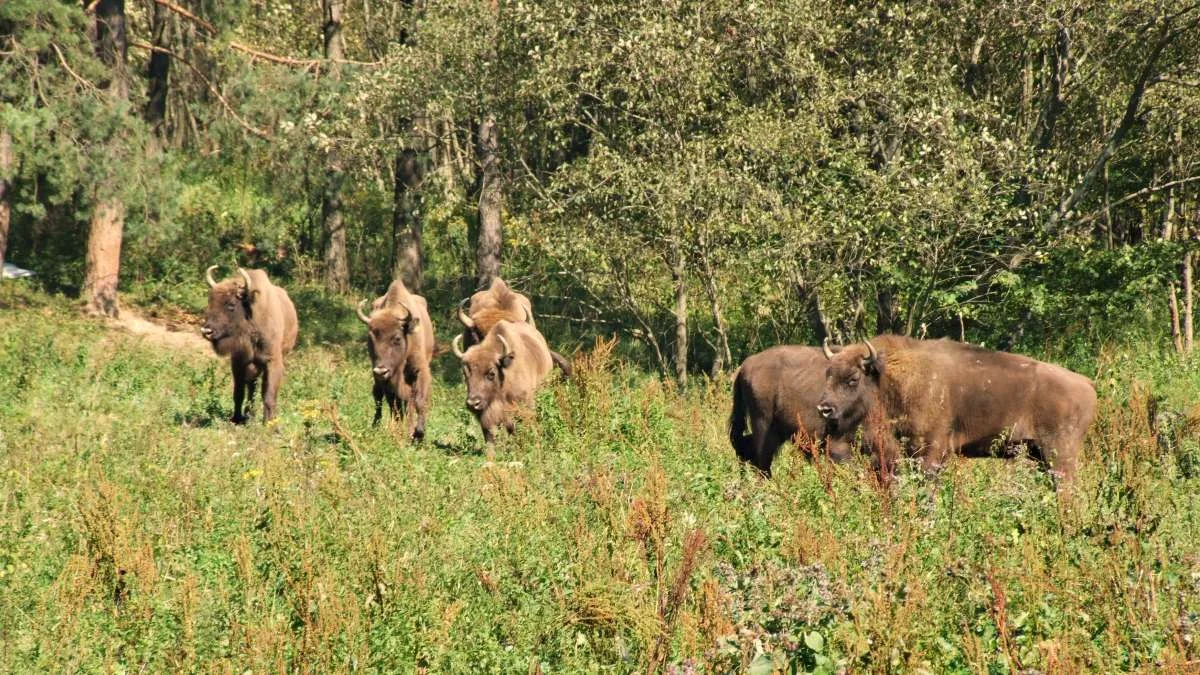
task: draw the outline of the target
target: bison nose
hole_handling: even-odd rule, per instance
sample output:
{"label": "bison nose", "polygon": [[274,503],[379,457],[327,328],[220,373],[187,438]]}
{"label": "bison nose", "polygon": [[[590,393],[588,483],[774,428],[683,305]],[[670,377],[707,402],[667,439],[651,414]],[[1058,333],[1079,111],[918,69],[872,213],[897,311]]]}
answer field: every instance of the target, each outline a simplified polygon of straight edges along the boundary
{"label": "bison nose", "polygon": [[482,399],[476,396],[473,396],[468,398],[466,402],[468,407],[473,410],[479,410],[482,406]]}
{"label": "bison nose", "polygon": [[373,373],[377,376],[384,377],[386,378],[390,373],[390,368],[379,366],[372,368]]}
{"label": "bison nose", "polygon": [[210,338],[213,332],[212,328],[207,325],[203,325],[200,330],[201,335],[206,338]]}
{"label": "bison nose", "polygon": [[821,403],[817,405],[818,412],[825,418],[832,418],[836,411],[835,407],[826,403]]}

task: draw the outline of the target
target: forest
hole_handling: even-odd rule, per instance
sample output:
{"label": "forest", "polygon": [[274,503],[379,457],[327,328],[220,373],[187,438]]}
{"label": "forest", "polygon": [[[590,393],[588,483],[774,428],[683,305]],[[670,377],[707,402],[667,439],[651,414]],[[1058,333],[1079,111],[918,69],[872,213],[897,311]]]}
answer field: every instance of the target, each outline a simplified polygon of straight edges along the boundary
{"label": "forest", "polygon": [[[0,577],[12,591],[0,603],[0,670],[484,672],[1054,672],[1190,670],[1200,661],[1200,361],[1193,354],[1200,191],[1200,4],[1176,0],[932,2],[504,0],[3,0],[0,4],[0,259],[35,273],[0,283]],[[960,341],[1055,362],[1090,377],[1101,399],[1073,497],[1062,496],[1033,461],[961,460],[933,480],[909,470],[882,486],[864,460],[838,467],[786,449],[771,480],[740,466],[727,438],[731,376],[745,357],[777,344],[849,343],[885,333]],[[449,352],[458,302],[500,277],[529,297],[546,342],[573,360],[575,373],[542,389],[511,435],[485,450],[463,405],[464,379]],[[229,371],[200,338],[210,265],[262,269],[296,301],[300,333],[274,421],[229,426]],[[427,299],[437,344],[428,437],[412,446],[398,425],[371,426],[370,364],[355,306],[398,280]]]}

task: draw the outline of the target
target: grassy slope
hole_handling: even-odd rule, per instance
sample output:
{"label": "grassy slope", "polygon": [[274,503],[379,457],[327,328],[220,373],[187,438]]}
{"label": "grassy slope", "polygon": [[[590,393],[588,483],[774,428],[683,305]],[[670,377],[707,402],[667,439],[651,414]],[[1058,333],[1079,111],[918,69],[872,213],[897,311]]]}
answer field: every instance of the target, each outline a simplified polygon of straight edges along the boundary
{"label": "grassy slope", "polygon": [[[740,470],[726,441],[727,384],[695,387],[682,396],[597,354],[578,360],[579,378],[542,391],[538,410],[489,459],[483,455],[449,356],[439,359],[428,443],[414,449],[370,425],[369,378],[360,348],[308,344],[291,358],[277,426],[231,427],[227,366],[203,353],[167,352],[80,318],[60,302],[33,297],[31,306],[0,310],[0,670],[261,670],[428,669],[435,672],[633,670],[658,662],[725,670],[768,665],[756,645],[803,670],[844,666],[857,670],[1005,671],[1013,666],[1113,670],[1197,662],[1200,600],[1200,479],[1188,476],[1190,455],[1159,452],[1139,415],[1106,403],[1074,501],[1060,505],[1045,475],[1026,462],[960,461],[935,483],[905,473],[891,493],[875,487],[862,468],[814,468],[786,450],[777,479],[767,482]],[[1178,400],[1197,392],[1191,379],[1170,384]],[[1112,373],[1118,393],[1134,372]]]}

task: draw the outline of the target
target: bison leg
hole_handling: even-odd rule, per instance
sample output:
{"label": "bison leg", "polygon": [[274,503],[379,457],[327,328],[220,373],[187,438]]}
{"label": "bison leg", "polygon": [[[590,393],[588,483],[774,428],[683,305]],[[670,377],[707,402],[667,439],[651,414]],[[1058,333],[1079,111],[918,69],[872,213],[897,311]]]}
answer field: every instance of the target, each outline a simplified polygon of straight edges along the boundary
{"label": "bison leg", "polygon": [[482,428],[482,431],[485,442],[485,444],[489,446],[494,445],[495,437],[493,429],[489,428]]}
{"label": "bison leg", "polygon": [[426,417],[430,392],[431,374],[427,367],[418,372],[416,379],[412,386],[411,401],[413,412],[412,428],[410,434],[412,441],[419,442],[425,437],[425,431]]}
{"label": "bison leg", "polygon": [[276,416],[276,404],[278,391],[283,378],[283,364],[282,355],[275,355],[265,367],[265,375],[263,385],[263,418],[265,423]]}
{"label": "bison leg", "polygon": [[372,425],[376,427],[379,423],[382,415],[382,404],[385,394],[383,384],[376,380],[373,385],[372,394],[375,404],[375,411]]}
{"label": "bison leg", "polygon": [[233,395],[234,401],[234,411],[231,420],[234,424],[244,424],[248,418],[243,413],[243,406],[246,394],[247,383],[245,369],[244,365],[239,363],[236,360],[232,362],[232,370],[234,389]]}
{"label": "bison leg", "polygon": [[779,448],[785,440],[773,427],[768,420],[763,420],[756,418],[751,421],[752,436],[749,440],[750,451],[749,456],[742,458],[748,461],[766,476],[771,477],[771,466]]}

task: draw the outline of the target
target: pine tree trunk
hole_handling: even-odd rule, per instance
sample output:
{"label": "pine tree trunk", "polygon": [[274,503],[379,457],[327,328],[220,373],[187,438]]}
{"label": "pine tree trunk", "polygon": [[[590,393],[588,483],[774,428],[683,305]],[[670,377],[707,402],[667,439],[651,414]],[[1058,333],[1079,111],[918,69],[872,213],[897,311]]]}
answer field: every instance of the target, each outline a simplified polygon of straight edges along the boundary
{"label": "pine tree trunk", "polygon": [[[330,150],[327,160],[326,182],[322,202],[323,227],[326,240],[325,263],[325,284],[328,291],[345,294],[349,289],[348,252],[342,198],[343,169],[337,150]],[[334,80],[339,79],[341,63],[344,59],[344,40],[342,34],[342,0],[323,0],[323,21],[322,30],[325,58],[330,62],[327,66]]]}
{"label": "pine tree trunk", "polygon": [[[89,311],[106,316],[117,317],[119,310],[117,290],[125,210],[124,202],[113,194],[117,189],[110,183],[105,183],[95,192],[89,230],[82,288],[82,296]],[[92,30],[93,45],[99,58],[111,68],[111,78],[107,84],[108,93],[117,101],[128,100],[128,80],[126,72],[127,40],[123,0],[99,0],[95,5],[95,20]]]}
{"label": "pine tree trunk", "polygon": [[407,288],[417,294],[422,291],[423,273],[422,223],[419,211],[420,190],[425,174],[424,158],[416,151],[409,147],[398,152],[395,161],[393,228],[394,253],[393,278],[401,279]]}
{"label": "pine tree trunk", "polygon": [[1170,328],[1173,345],[1177,353],[1183,354],[1183,347],[1181,325],[1176,286],[1174,281],[1168,283],[1169,289],[1168,299],[1169,305]]}
{"label": "pine tree trunk", "polygon": [[502,192],[495,118],[489,114],[484,117],[479,124],[476,142],[476,152],[479,172],[478,239],[476,250],[477,283],[480,288],[486,288],[500,272],[501,228],[501,204]]}
{"label": "pine tree trunk", "polygon": [[119,313],[117,288],[125,209],[122,200],[118,198],[105,198],[97,194],[97,201],[92,214],[86,256],[83,294],[89,312],[115,318]]}
{"label": "pine tree trunk", "polygon": [[10,186],[9,176],[12,170],[14,160],[12,146],[12,137],[7,129],[0,129],[0,269],[2,269],[4,262],[11,219]]}
{"label": "pine tree trunk", "polygon": [[675,286],[675,322],[676,326],[675,363],[675,376],[679,385],[684,386],[687,382],[688,348],[686,274],[684,256],[678,242],[673,242],[672,278]]}
{"label": "pine tree trunk", "polygon": [[[144,117],[157,138],[161,139],[165,138],[165,123],[171,59],[170,54],[156,50],[151,52],[148,60],[147,73],[148,86],[147,99],[144,110]],[[155,48],[169,49],[170,39],[171,11],[165,6],[155,2],[151,25],[152,43]]]}

